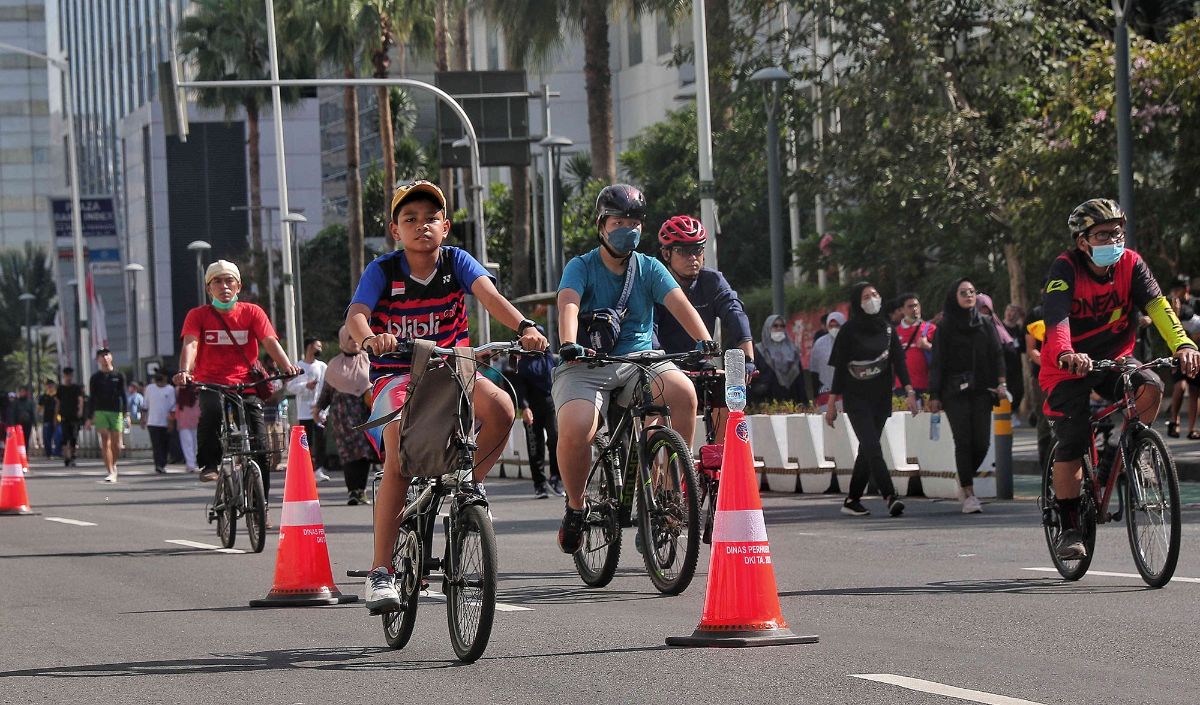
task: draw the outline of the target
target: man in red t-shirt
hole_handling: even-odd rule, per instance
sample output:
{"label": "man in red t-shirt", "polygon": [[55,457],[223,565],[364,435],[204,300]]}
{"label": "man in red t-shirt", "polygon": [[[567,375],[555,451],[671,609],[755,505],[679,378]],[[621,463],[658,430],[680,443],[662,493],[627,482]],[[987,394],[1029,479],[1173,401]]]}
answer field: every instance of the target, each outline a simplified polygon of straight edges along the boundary
{"label": "man in red t-shirt", "polygon": [[[903,315],[897,326],[897,333],[904,350],[912,387],[918,396],[927,393],[929,385],[929,363],[928,356],[932,348],[932,340],[937,326],[921,319],[921,307],[917,293],[906,293],[898,297],[899,309]],[[894,385],[898,389],[897,394],[902,396],[903,392],[897,378]]]}
{"label": "man in red t-shirt", "polygon": [[[237,301],[241,288],[240,271],[236,265],[226,260],[217,260],[206,269],[205,285],[212,302],[190,309],[184,321],[182,331],[183,346],[177,373],[174,380],[178,386],[193,382],[228,385],[249,382],[251,362],[258,360],[260,343],[284,374],[295,375],[301,372],[289,359],[279,342],[276,332],[263,309],[255,304]],[[222,455],[220,432],[223,403],[220,393],[203,389],[198,395],[201,413],[197,430],[197,461],[201,471],[200,480],[207,482],[217,478]],[[252,390],[245,391],[243,399],[252,447],[266,448],[267,435],[262,401]],[[269,495],[269,466],[264,453],[256,458],[262,472],[264,491]]]}

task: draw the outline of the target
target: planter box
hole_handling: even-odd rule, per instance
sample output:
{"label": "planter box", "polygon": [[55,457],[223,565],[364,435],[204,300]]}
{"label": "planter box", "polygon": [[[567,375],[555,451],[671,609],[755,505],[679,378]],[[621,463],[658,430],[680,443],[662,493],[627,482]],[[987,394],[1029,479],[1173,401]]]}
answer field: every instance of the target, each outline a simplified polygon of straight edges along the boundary
{"label": "planter box", "polygon": [[747,417],[750,427],[751,441],[754,457],[763,463],[762,472],[771,490],[790,492],[795,488],[797,464],[789,460],[787,425],[787,419],[792,415],[752,415]]}
{"label": "planter box", "polygon": [[[500,456],[499,460],[488,473],[488,477],[521,477],[521,466],[528,466],[528,453],[526,441],[524,424],[518,419],[513,425],[509,433],[508,440]],[[549,450],[554,453],[554,448]]]}
{"label": "planter box", "polygon": [[908,491],[909,479],[920,471],[920,467],[908,451],[907,426],[915,420],[909,411],[893,412],[886,423],[881,436],[882,451],[894,486],[898,495],[905,496]]}
{"label": "planter box", "polygon": [[789,461],[796,464],[800,491],[807,494],[822,494],[829,486],[832,480],[835,463],[825,457],[825,449],[824,418],[822,414],[796,414],[786,416],[786,428],[788,444]]}
{"label": "planter box", "polygon": [[[931,498],[958,499],[959,483],[955,463],[953,434],[946,416],[942,411],[939,440],[934,441],[929,438],[931,414],[923,413],[910,420],[906,434],[910,455],[915,456],[920,467],[920,474],[925,495]],[[976,495],[982,498],[996,497],[994,466],[995,443],[993,438],[988,454],[977,473],[974,485]]]}
{"label": "planter box", "polygon": [[845,492],[848,488],[858,450],[858,440],[849,422],[847,415],[843,412],[838,412],[833,429],[822,422],[822,430],[824,437],[826,457],[833,461],[840,488]]}

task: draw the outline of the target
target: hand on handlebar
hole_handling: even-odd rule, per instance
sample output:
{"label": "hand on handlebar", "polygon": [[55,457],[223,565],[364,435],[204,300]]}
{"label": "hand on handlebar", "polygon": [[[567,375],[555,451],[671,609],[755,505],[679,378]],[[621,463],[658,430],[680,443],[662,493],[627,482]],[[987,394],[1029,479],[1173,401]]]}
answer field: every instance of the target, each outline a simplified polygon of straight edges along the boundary
{"label": "hand on handlebar", "polygon": [[370,336],[362,344],[363,349],[369,353],[376,356],[395,351],[398,347],[399,343],[399,339],[393,334],[384,332]]}
{"label": "hand on handlebar", "polygon": [[180,370],[172,378],[173,383],[177,386],[185,386],[191,383],[194,378],[190,373]]}
{"label": "hand on handlebar", "polygon": [[560,346],[558,353],[564,362],[569,362],[585,355],[586,351],[579,343],[565,343]]}
{"label": "hand on handlebar", "polygon": [[701,340],[696,342],[696,350],[709,357],[716,357],[720,355],[720,348],[716,341],[710,339],[708,340]]}
{"label": "hand on handlebar", "polygon": [[1178,362],[1179,368],[1186,376],[1194,378],[1200,371],[1200,351],[1194,348],[1188,347],[1181,347],[1175,351],[1173,356]]}
{"label": "hand on handlebar", "polygon": [[518,341],[522,349],[531,352],[543,352],[547,350],[549,344],[547,338],[534,326],[527,326]]}
{"label": "hand on handlebar", "polygon": [[1059,357],[1058,364],[1059,368],[1066,370],[1074,375],[1086,375],[1092,370],[1093,366],[1091,358],[1087,355],[1083,353],[1068,353]]}

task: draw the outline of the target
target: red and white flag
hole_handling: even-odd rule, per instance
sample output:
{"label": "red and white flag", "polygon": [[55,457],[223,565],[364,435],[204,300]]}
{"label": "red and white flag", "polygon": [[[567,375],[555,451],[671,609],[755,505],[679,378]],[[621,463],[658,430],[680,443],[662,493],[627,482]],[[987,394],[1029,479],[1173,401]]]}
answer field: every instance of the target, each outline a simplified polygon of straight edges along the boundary
{"label": "red and white flag", "polygon": [[92,274],[89,272],[86,277],[89,306],[89,311],[91,339],[91,349],[93,353],[98,349],[108,347],[108,342],[105,311],[102,301],[96,293]]}

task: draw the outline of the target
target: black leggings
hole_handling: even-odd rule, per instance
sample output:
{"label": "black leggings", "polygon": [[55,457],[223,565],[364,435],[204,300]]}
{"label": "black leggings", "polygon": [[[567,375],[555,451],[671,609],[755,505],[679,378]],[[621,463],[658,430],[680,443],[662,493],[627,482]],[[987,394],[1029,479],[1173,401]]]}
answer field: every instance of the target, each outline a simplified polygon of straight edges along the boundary
{"label": "black leggings", "polygon": [[861,499],[869,478],[873,480],[877,488],[886,499],[896,494],[884,459],[880,440],[884,425],[890,415],[890,408],[886,406],[877,410],[869,410],[847,409],[846,413],[859,443],[858,453],[855,462],[850,483],[847,501]]}
{"label": "black leggings", "polygon": [[[197,431],[197,462],[201,470],[219,470],[222,454],[220,433],[223,410],[223,394],[214,390],[203,389],[199,393],[200,416]],[[268,436],[264,416],[262,400],[256,396],[243,396],[242,401],[247,416],[246,420],[250,435],[250,448],[255,449],[264,449],[268,447]],[[266,453],[255,454],[254,459],[260,467],[265,495],[269,496],[271,467]]]}
{"label": "black leggings", "polygon": [[986,457],[990,446],[992,421],[991,416],[993,398],[991,392],[984,390],[975,390],[967,393],[946,395],[943,399],[943,405],[953,435],[955,450],[955,462],[960,486],[964,488],[972,487],[974,478],[978,469]]}
{"label": "black leggings", "polygon": [[367,484],[369,471],[371,463],[366,459],[357,459],[355,460],[342,462],[342,469],[347,490],[351,492],[364,491]]}

